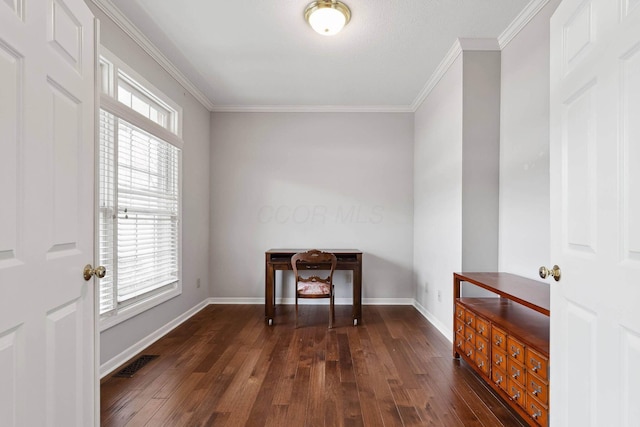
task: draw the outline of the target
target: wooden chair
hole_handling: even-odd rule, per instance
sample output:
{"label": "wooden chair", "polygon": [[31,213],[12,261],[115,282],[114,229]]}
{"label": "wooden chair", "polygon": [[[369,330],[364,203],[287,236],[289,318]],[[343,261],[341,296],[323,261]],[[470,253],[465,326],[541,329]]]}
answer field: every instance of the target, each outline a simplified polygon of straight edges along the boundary
{"label": "wooden chair", "polygon": [[[296,316],[295,323],[296,329],[298,325],[298,298],[330,298],[329,321],[329,328],[333,328],[334,316],[334,295],[333,274],[335,270],[337,262],[337,258],[334,254],[317,250],[308,250],[310,251],[295,254],[291,259],[291,263],[294,274],[296,286],[295,311]],[[313,269],[329,270],[329,276],[324,279],[316,275],[305,277],[300,276],[299,271],[307,271]]]}

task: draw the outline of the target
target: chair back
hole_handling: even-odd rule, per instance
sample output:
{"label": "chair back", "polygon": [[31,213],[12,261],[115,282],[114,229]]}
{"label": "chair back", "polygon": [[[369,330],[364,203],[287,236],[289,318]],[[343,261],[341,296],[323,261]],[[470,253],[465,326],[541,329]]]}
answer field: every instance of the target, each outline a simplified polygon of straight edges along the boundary
{"label": "chair back", "polygon": [[[310,251],[295,254],[291,259],[291,263],[296,283],[296,287],[299,282],[321,282],[329,284],[332,284],[333,273],[334,273],[337,263],[337,258],[333,253],[325,252],[318,250],[308,250]],[[299,271],[308,271],[311,270],[329,270],[329,276],[325,278],[322,278],[316,275],[313,275],[307,278],[299,276]]]}

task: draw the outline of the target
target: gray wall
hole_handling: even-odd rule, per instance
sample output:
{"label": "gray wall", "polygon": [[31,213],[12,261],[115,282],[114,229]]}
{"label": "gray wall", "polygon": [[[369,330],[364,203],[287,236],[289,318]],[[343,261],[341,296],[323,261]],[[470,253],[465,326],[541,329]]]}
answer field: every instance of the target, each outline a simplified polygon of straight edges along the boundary
{"label": "gray wall", "polygon": [[528,277],[537,278],[538,266],[552,264],[549,258],[549,47],[549,19],[559,4],[560,0],[551,0],[502,51],[501,123],[500,132],[500,202],[499,269]]}
{"label": "gray wall", "polygon": [[[491,51],[464,51],[451,66],[418,110],[415,117],[414,186],[414,266],[416,285],[416,299],[426,311],[429,318],[450,338],[453,300],[452,273],[459,271],[496,271],[498,256],[498,179],[499,131],[500,53]],[[475,287],[464,290],[465,295],[482,295]]]}
{"label": "gray wall", "polygon": [[[100,333],[100,363],[103,364],[203,301],[208,297],[209,269],[209,174],[210,170],[209,159],[210,144],[209,125],[209,112],[171,77],[131,39],[122,31],[92,3],[87,3],[101,23],[101,43],[108,49],[125,62],[148,81],[181,106],[184,114],[183,127],[184,148],[183,153],[183,276],[182,294],[156,307]],[[201,280],[201,288],[196,287],[197,278]]]}
{"label": "gray wall", "polygon": [[462,271],[496,271],[498,264],[498,198],[499,176],[499,152],[500,130],[499,125],[500,103],[500,51],[464,51],[463,56],[463,129],[462,172]]}
{"label": "gray wall", "polygon": [[[264,251],[270,248],[356,248],[363,251],[363,299],[414,298],[412,274],[413,202],[413,113],[212,113],[211,118],[211,271],[211,295],[218,300],[255,298],[256,303],[264,299]],[[336,299],[347,298],[351,302],[350,278],[344,272],[336,275]],[[284,290],[276,288],[277,296],[293,297],[288,273],[284,279]]]}
{"label": "gray wall", "polygon": [[462,261],[462,155],[463,105],[462,82],[463,78],[462,57],[461,54],[435,87],[415,114],[414,175],[414,266],[416,285],[416,300],[441,324],[448,325],[452,316],[452,272],[461,270]]}

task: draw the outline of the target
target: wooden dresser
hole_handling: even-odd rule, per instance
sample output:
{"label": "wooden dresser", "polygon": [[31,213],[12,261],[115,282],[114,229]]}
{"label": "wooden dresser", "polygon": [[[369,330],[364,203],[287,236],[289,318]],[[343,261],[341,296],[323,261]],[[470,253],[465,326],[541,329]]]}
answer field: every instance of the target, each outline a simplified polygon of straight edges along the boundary
{"label": "wooden dresser", "polygon": [[[548,284],[507,273],[454,273],[454,335],[453,354],[455,358],[461,357],[531,426],[547,426],[549,410],[549,288]],[[461,298],[461,282],[466,282],[495,293],[499,298]]]}

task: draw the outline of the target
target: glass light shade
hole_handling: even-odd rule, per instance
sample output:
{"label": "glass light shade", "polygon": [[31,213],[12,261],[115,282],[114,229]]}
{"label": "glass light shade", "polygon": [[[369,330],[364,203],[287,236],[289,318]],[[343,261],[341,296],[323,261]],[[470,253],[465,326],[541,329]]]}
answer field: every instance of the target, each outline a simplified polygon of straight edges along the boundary
{"label": "glass light shade", "polygon": [[344,3],[328,0],[321,0],[312,3],[306,8],[305,15],[307,20],[312,28],[319,34],[328,36],[337,34],[348,22],[350,18],[350,10]]}

